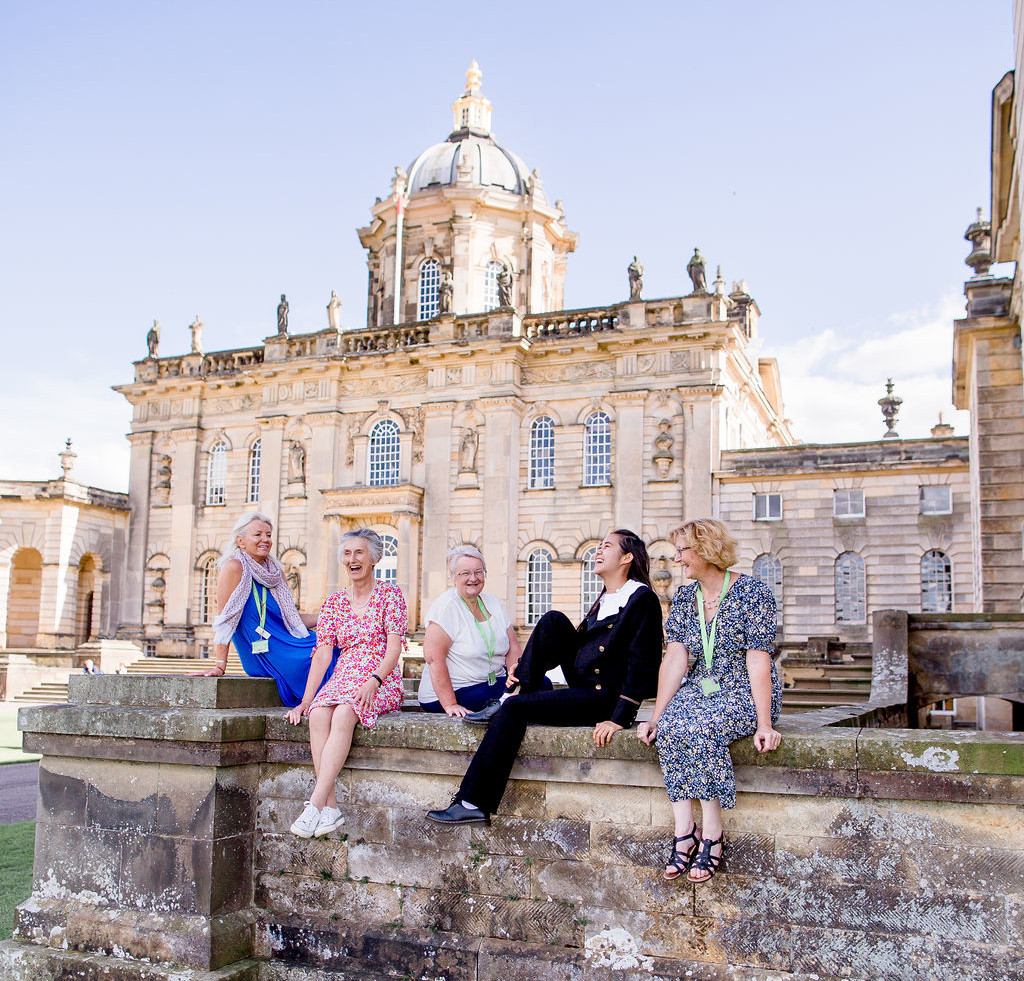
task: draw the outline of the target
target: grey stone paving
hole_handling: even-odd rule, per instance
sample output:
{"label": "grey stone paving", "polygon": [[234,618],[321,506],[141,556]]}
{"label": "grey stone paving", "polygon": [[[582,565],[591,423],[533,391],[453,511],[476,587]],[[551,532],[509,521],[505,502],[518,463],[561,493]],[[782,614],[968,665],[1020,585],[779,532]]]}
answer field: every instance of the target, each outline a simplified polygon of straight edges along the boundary
{"label": "grey stone paving", "polygon": [[0,765],[0,825],[35,819],[36,812],[36,797],[38,774],[38,762],[23,763]]}

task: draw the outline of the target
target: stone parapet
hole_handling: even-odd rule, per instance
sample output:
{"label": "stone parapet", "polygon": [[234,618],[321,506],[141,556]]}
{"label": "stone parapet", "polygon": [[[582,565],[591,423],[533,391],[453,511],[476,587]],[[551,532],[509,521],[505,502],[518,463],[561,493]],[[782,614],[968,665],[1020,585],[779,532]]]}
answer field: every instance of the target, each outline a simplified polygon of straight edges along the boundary
{"label": "stone parapet", "polygon": [[1024,735],[827,727],[809,715],[783,719],[781,750],[761,757],[745,739],[733,747],[740,805],[726,815],[727,853],[720,872],[709,884],[665,883],[660,872],[671,833],[671,814],[654,751],[626,732],[598,750],[586,729],[530,728],[502,807],[489,826],[447,827],[425,823],[424,811],[448,801],[481,734],[450,718],[400,713],[383,718],[372,731],[359,731],[337,789],[347,823],[327,839],[303,841],[287,833],[312,785],[307,726],[291,727],[265,679],[74,678],[69,706],[22,710],[26,748],[42,752],[34,892],[18,913],[14,940],[0,946],[0,975],[21,981],[51,977],[124,979],[203,978],[324,980],[402,976],[456,981],[642,978],[915,979],[955,975],[968,981],[993,981],[1021,974],[1024,840],[1018,809],[1024,794]]}

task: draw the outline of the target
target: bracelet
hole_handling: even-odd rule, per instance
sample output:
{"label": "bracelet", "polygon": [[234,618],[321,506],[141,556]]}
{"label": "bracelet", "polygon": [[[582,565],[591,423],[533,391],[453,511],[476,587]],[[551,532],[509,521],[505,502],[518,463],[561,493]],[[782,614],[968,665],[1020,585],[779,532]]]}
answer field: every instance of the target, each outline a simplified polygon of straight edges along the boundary
{"label": "bracelet", "polygon": [[378,685],[381,686],[383,685],[383,680],[377,673],[373,672],[369,675],[378,681]]}

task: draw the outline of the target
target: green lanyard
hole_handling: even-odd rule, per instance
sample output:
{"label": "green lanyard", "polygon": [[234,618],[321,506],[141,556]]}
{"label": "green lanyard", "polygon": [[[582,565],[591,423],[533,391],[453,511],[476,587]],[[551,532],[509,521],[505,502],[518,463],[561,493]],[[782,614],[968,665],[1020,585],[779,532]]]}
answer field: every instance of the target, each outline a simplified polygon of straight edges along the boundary
{"label": "green lanyard", "polygon": [[481,598],[477,597],[480,610],[487,616],[486,622],[489,632],[485,635],[482,622],[476,618],[467,600],[463,600],[470,612],[474,623],[483,641],[487,654],[489,670],[487,677],[488,686],[493,686],[496,682],[496,674],[493,663],[496,641],[493,622]]}
{"label": "green lanyard", "polygon": [[262,586],[262,598],[260,595],[254,582],[252,586],[253,597],[257,612],[260,618],[259,624],[256,628],[256,632],[261,639],[252,643],[251,647],[253,653],[269,653],[269,633],[265,628],[267,609],[267,588]]}
{"label": "green lanyard", "polygon": [[728,588],[730,580],[730,572],[726,570],[719,601],[719,608],[712,619],[709,631],[706,623],[702,592],[699,582],[696,588],[696,598],[698,609],[700,631],[706,669],[708,676],[699,680],[703,695],[708,696],[720,690],[720,686],[712,677],[712,669],[715,639],[717,628],[717,617]]}

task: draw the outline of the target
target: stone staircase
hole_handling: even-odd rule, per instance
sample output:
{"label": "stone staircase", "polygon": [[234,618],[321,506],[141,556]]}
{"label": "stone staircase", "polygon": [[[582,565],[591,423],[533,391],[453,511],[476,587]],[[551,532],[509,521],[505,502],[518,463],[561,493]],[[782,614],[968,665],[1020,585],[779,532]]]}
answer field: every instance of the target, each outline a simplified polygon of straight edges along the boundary
{"label": "stone staircase", "polygon": [[851,705],[867,702],[870,698],[872,674],[872,659],[870,645],[831,645],[826,657],[807,651],[785,655],[782,665],[784,684],[782,707],[783,714],[795,714],[832,706]]}

